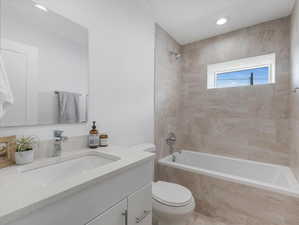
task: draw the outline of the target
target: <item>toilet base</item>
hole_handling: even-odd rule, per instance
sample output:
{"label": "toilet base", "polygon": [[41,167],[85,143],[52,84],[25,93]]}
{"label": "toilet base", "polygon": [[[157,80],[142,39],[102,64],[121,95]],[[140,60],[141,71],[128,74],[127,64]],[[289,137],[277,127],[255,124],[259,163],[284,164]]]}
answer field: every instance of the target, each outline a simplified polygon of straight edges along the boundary
{"label": "toilet base", "polygon": [[[159,212],[155,212],[155,209],[153,212],[153,225],[189,225],[192,220],[193,216],[193,210],[192,210],[188,213],[179,215],[168,214]],[[192,208],[190,209],[194,209],[194,205],[190,207]]]}

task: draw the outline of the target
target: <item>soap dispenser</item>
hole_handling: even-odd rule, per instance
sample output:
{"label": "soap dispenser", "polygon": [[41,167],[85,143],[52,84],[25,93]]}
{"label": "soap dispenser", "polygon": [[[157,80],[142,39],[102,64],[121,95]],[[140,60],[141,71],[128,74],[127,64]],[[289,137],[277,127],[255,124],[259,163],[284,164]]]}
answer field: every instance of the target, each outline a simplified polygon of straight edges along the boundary
{"label": "soap dispenser", "polygon": [[93,149],[98,148],[99,146],[99,133],[97,129],[96,128],[96,121],[93,121],[93,123],[92,130],[90,130],[89,135],[89,147]]}

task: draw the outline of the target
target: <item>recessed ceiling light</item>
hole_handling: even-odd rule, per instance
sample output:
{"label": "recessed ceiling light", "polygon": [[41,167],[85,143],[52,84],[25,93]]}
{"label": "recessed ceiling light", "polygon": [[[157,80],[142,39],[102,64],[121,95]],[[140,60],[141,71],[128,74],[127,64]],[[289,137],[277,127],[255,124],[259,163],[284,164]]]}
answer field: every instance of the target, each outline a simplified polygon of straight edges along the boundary
{"label": "recessed ceiling light", "polygon": [[222,25],[226,24],[228,20],[226,19],[228,18],[221,18],[217,20],[217,25]]}
{"label": "recessed ceiling light", "polygon": [[34,6],[39,9],[45,12],[48,12],[48,9],[44,6],[39,4],[35,4]]}

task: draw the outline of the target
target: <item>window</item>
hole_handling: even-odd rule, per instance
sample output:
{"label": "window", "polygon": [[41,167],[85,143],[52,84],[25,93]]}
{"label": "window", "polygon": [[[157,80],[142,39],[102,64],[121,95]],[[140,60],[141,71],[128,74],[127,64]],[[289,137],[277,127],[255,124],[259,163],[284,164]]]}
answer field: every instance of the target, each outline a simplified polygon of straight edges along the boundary
{"label": "window", "polygon": [[208,89],[217,88],[237,87],[242,86],[249,86],[266,84],[275,83],[275,54],[271,54],[269,55],[259,56],[222,63],[210,65],[208,67]]}

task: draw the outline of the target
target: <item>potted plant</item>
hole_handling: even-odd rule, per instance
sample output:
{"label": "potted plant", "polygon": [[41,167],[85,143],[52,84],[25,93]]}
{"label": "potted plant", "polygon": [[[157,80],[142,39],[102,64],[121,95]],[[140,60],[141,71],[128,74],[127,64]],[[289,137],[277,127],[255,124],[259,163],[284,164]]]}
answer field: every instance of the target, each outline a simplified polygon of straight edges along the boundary
{"label": "potted plant", "polygon": [[16,164],[18,165],[22,165],[32,163],[34,159],[34,145],[36,144],[36,140],[35,137],[31,136],[29,137],[24,137],[17,139],[16,144],[16,151],[15,156]]}

